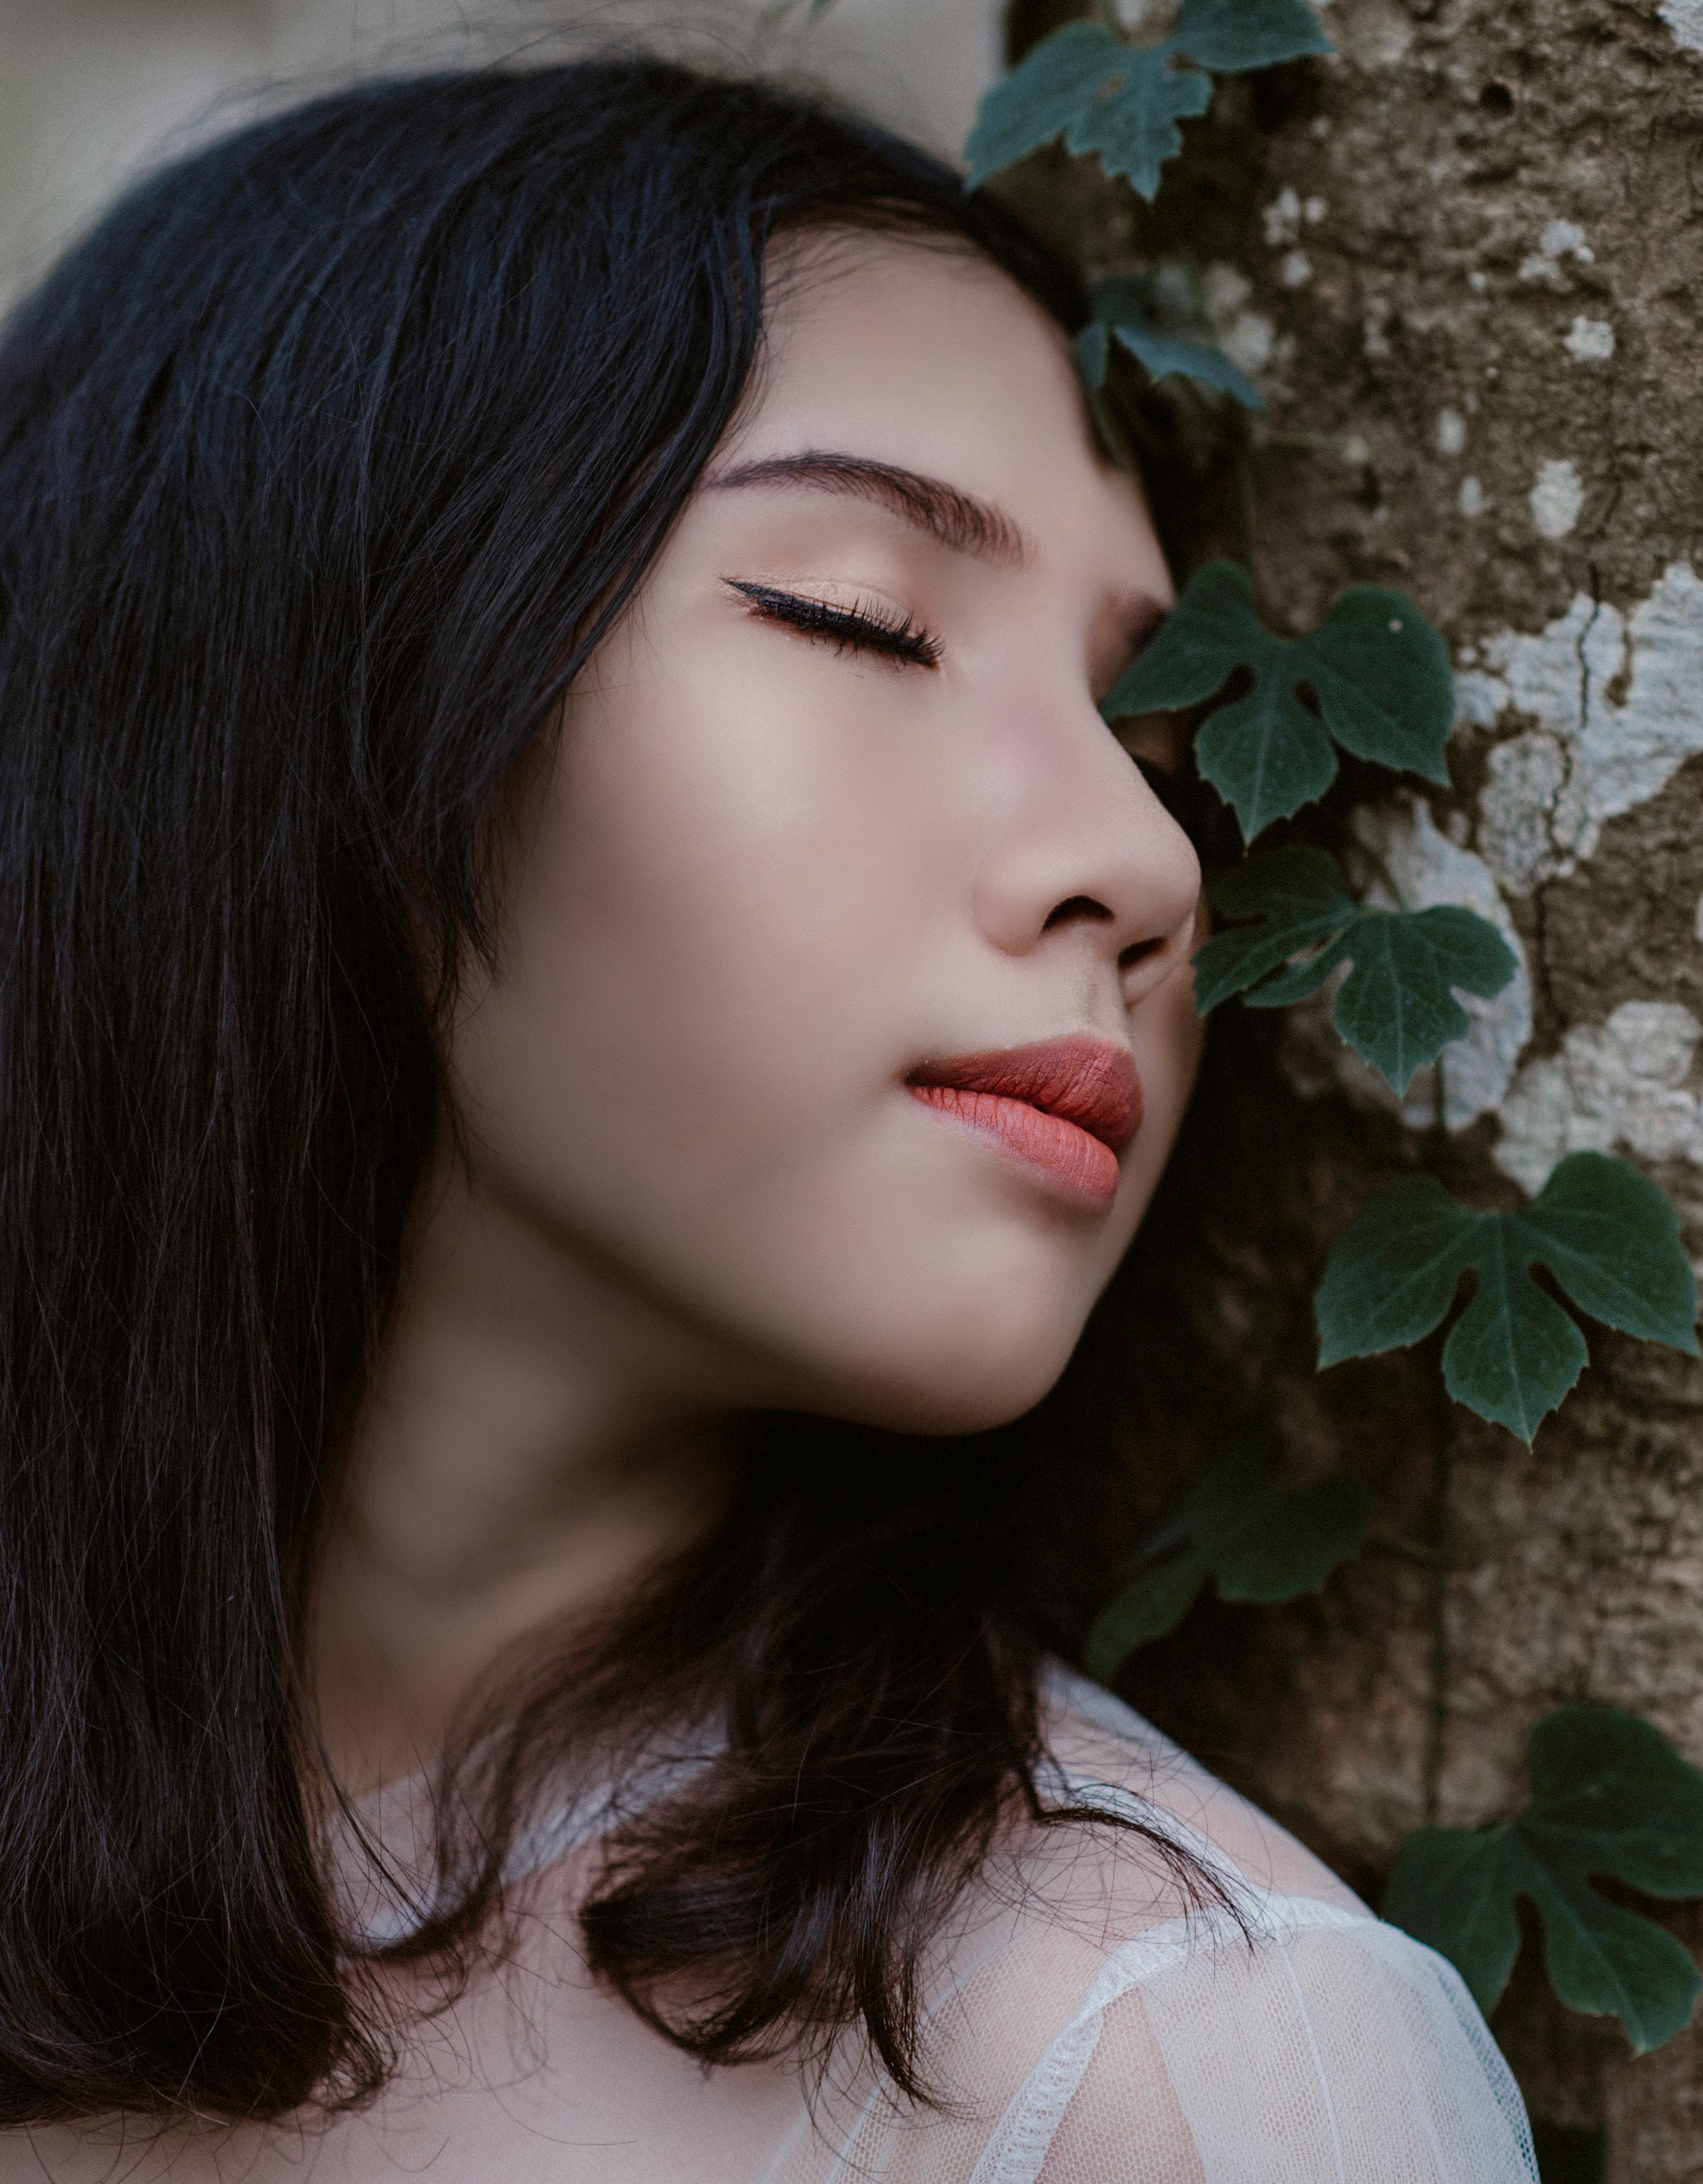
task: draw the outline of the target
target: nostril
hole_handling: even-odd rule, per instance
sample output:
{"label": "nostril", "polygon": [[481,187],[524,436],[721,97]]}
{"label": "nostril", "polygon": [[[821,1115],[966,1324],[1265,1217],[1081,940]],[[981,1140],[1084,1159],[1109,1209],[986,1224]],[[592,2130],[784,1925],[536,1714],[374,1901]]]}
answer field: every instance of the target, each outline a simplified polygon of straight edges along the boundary
{"label": "nostril", "polygon": [[1105,905],[1088,896],[1077,894],[1061,901],[1048,914],[1042,930],[1050,930],[1057,926],[1085,919],[1093,922],[1108,922],[1113,914]]}
{"label": "nostril", "polygon": [[1146,960],[1164,946],[1163,938],[1154,937],[1133,943],[1121,950],[1117,960],[1120,972],[1127,972]]}

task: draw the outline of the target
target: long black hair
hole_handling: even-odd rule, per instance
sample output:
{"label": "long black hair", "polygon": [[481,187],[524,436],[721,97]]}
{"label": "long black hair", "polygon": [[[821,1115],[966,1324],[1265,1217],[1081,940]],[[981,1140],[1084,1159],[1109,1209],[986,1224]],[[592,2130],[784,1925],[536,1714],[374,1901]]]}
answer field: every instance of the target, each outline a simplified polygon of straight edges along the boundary
{"label": "long black hair", "polygon": [[[860,226],[983,251],[1069,326],[1082,316],[1073,279],[937,162],[805,98],[625,56],[370,84],[256,124],[136,187],[16,314],[0,351],[0,2121],[133,2110],[263,2117],[370,2095],[389,2054],[333,1908],[310,1791],[317,1761],[299,1663],[303,1602],[339,1446],[373,1353],[440,1095],[436,995],[420,967],[492,945],[492,826],[502,784],[636,588],[733,414],[760,353],[765,244],[787,225]],[[721,1537],[509,1707],[473,1858],[443,1911],[389,1953],[451,1958],[492,1914],[525,1786],[593,1731],[717,1705],[726,1747],[685,1790],[620,1833],[582,1923],[597,1970],[684,2048],[723,2063],[859,2024],[902,2088],[917,2091],[917,1954],[1013,1800],[1038,1811],[1035,1663],[1071,1637],[1094,1567],[1088,1436],[1052,1404],[1017,1428],[909,1457],[896,1437],[795,1418],[753,1421],[746,1489]]]}

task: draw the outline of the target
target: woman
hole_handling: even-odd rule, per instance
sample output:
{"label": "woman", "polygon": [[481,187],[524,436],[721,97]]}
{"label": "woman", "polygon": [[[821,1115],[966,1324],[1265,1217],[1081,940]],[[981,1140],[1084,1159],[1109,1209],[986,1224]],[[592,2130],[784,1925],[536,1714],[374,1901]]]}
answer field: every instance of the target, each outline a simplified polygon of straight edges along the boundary
{"label": "woman", "polygon": [[1062,1663],[1093,1602],[1110,1462],[1065,1368],[1156,1183],[1198,1059],[1189,975],[1200,885],[1162,727],[1127,752],[1095,709],[1172,595],[1142,492],[1097,451],[1070,365],[1071,279],[941,167],[865,126],[772,91],[621,59],[370,86],[257,125],[141,187],[48,281],[0,353],[6,958],[0,1362],[7,1428],[0,2176],[782,2181],[1500,2180],[1533,2173],[1517,2093],[1453,1972],[1371,1915],[1298,1846]]}

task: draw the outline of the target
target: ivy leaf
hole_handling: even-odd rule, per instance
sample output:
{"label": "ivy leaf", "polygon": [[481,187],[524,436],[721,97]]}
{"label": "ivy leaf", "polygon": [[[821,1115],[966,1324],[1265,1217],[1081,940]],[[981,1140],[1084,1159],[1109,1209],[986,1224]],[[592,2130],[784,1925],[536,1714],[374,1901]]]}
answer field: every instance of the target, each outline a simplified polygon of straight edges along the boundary
{"label": "ivy leaf", "polygon": [[1461,1205],[1429,1177],[1406,1178],[1377,1195],[1336,1242],[1315,1302],[1322,1369],[1343,1359],[1411,1344],[1430,1332],[1450,1309],[1462,1274],[1476,1273],[1478,1290],[1445,1345],[1442,1363],[1449,1394],[1482,1416],[1507,1426],[1529,1444],[1541,1419],[1567,1396],[1587,1359],[1578,1327],[1530,1278],[1530,1267],[1542,1264],[1578,1310],[1621,1330],[1696,1355],[1697,1290],[1671,1205],[1661,1191],[1626,1162],[1592,1151],[1564,1158],[1533,1203],[1513,1212],[1475,1212]]}
{"label": "ivy leaf", "polygon": [[1131,46],[1098,22],[1073,22],[1045,38],[984,97],[966,148],[969,188],[1060,136],[1072,155],[1099,152],[1108,176],[1125,176],[1149,202],[1156,193],[1160,167],[1182,148],[1177,121],[1204,113],[1211,100],[1211,81],[1198,69],[1177,69],[1175,60],[1189,58],[1221,72],[1238,72],[1330,48],[1304,0],[1184,0],[1171,35],[1154,46]]}
{"label": "ivy leaf", "polygon": [[1173,70],[1164,50],[1134,48],[1114,40],[1118,53],[1117,70],[1105,92],[1096,92],[1063,133],[1066,150],[1077,156],[1097,153],[1108,176],[1125,176],[1139,195],[1150,202],[1156,196],[1162,164],[1182,151],[1182,138],[1176,123],[1205,113],[1213,92],[1210,77],[1196,70]]}
{"label": "ivy leaf", "polygon": [[1124,175],[1149,201],[1156,194],[1160,166],[1183,148],[1176,121],[1203,114],[1210,102],[1211,81],[1198,70],[1177,70],[1170,64],[1170,46],[1131,47],[1099,23],[1080,22],[1067,25],[1040,42],[1026,58],[984,96],[966,147],[968,188],[977,188],[991,176],[1062,135],[1066,150],[1076,155],[1099,151],[1108,176]]}
{"label": "ivy leaf", "polygon": [[1155,284],[1149,278],[1129,276],[1102,281],[1095,292],[1094,320],[1076,339],[1078,365],[1091,392],[1099,393],[1105,382],[1111,337],[1137,359],[1155,382],[1172,374],[1187,376],[1228,395],[1249,410],[1263,408],[1262,399],[1252,385],[1216,345],[1193,338],[1189,331],[1169,325],[1155,305]]}
{"label": "ivy leaf", "polygon": [[[1323,794],[1338,772],[1333,743],[1363,759],[1448,785],[1443,751],[1454,716],[1453,679],[1444,641],[1406,595],[1382,587],[1354,587],[1342,594],[1322,628],[1299,641],[1279,638],[1257,619],[1247,577],[1232,564],[1219,560],[1198,571],[1153,642],[1109,692],[1101,709],[1106,720],[1192,705],[1215,697],[1238,668],[1252,672],[1253,689],[1212,715],[1196,741],[1199,771],[1234,809],[1245,840]],[[1310,691],[1317,711],[1302,699]]]}
{"label": "ivy leaf", "polygon": [[1220,1597],[1230,1602],[1277,1603],[1319,1589],[1336,1567],[1358,1552],[1372,1521],[1372,1498],[1358,1481],[1334,1478],[1294,1492],[1274,1483],[1267,1441],[1258,1435],[1242,1439],[1177,1496],[1169,1513],[1121,1571],[1126,1581],[1091,1625],[1083,1660],[1091,1675],[1106,1680],[1136,1648],[1174,1630],[1207,1581],[1216,1580]]}
{"label": "ivy leaf", "polygon": [[1344,961],[1353,966],[1334,1003],[1333,1019],[1342,1037],[1400,1094],[1416,1070],[1470,1028],[1454,989],[1488,999],[1505,989],[1518,967],[1496,928],[1472,911],[1444,905],[1417,912],[1394,911],[1356,904],[1338,861],[1316,848],[1290,847],[1249,858],[1222,878],[1209,892],[1213,905],[1228,917],[1261,922],[1214,937],[1194,956],[1197,1006],[1203,1015],[1236,993],[1256,1008],[1287,1006],[1313,993]]}
{"label": "ivy leaf", "polygon": [[1333,50],[1305,0],[1184,0],[1167,46],[1217,73],[1244,72],[1303,56],[1330,53]]}
{"label": "ivy leaf", "polygon": [[1524,1896],[1539,1914],[1550,1982],[1564,2004],[1586,2013],[1617,2015],[1639,2053],[1657,2046],[1686,2025],[1701,1983],[1687,1951],[1652,1919],[1606,1901],[1588,1885],[1592,1875],[1609,1876],[1649,1894],[1672,1898],[1703,1895],[1703,1774],[1685,1763],[1654,1727],[1616,1708],[1577,1705],[1550,1713],[1535,1726],[1528,1748],[1531,1800],[1524,1813],[1503,1825],[1474,1831],[1422,1829],[1402,1845],[1383,1903],[1384,1916],[1451,1959],[1486,2014],[1503,1992],[1518,1949],[1515,1899]]}
{"label": "ivy leaf", "polygon": [[1111,330],[1119,344],[1136,357],[1155,382],[1174,374],[1189,377],[1230,396],[1247,410],[1261,410],[1264,402],[1251,383],[1220,349],[1200,343],[1146,328],[1121,323]]}

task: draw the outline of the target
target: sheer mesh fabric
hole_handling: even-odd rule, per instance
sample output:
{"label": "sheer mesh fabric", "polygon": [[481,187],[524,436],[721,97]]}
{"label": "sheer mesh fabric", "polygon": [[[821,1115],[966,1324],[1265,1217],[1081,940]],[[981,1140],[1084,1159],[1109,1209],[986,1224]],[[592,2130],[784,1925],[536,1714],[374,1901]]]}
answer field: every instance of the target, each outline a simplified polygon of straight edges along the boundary
{"label": "sheer mesh fabric", "polygon": [[[1102,1691],[1059,1669],[1045,1693],[1057,1770],[1046,1796],[1138,1810],[1216,1867],[1237,1908],[1192,1907],[1153,1847],[1106,1830],[1053,1829],[1013,1845],[966,1898],[929,1970],[927,2064],[945,2111],[904,2112],[866,2069],[836,2067],[813,2098],[794,2066],[777,2062],[705,2075],[590,1981],[580,1960],[571,1905],[592,1874],[606,1795],[552,1814],[531,1835],[519,1872],[531,1905],[508,1961],[419,2034],[403,2072],[373,2109],[320,2132],[175,2133],[148,2148],[131,2131],[122,2167],[126,2177],[360,2184],[422,2174],[442,2184],[1533,2184],[1537,2173],[1517,2091],[1462,1984],[1444,1961],[1377,1919],[1300,1845]],[[47,2174],[71,2184],[112,2176],[117,2129],[0,2141],[0,2180]],[[419,1850],[409,1786],[392,1786],[366,1811],[404,1869]],[[410,1914],[408,1884],[380,1902],[369,1879],[355,1892],[365,1918],[389,1931]]]}
{"label": "sheer mesh fabric", "polygon": [[1375,1918],[1316,1858],[1107,1693],[1060,1669],[1048,1680],[1053,1747],[1061,1763],[1051,1799],[1110,1806],[1144,1816],[1216,1868],[1237,1907],[1190,1909],[1151,1852],[1118,1836],[1056,1836],[987,1881],[987,1897],[1007,1900],[1009,1918],[959,1936],[930,2020],[936,2070],[961,2106],[957,2119],[920,2120],[893,2114],[873,2088],[854,2129],[834,2131],[820,2117],[813,2150],[799,2129],[760,2174],[765,2184],[847,2184],[860,2176],[900,2184],[1535,2184],[1537,2172],[1518,2091],[1462,1982],[1445,1961]]}

